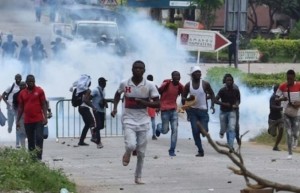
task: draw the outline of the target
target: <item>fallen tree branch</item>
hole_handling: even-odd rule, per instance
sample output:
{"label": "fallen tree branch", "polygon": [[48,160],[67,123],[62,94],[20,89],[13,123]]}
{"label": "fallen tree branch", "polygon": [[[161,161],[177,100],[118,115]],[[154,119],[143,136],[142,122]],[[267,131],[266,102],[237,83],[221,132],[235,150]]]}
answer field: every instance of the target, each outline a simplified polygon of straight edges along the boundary
{"label": "fallen tree branch", "polygon": [[[210,135],[202,126],[200,122],[197,122],[197,125],[200,129],[201,134],[203,134],[207,139],[209,143],[218,153],[226,155],[239,169],[232,167],[228,167],[228,169],[230,169],[234,173],[238,175],[243,175],[246,182],[246,185],[250,188],[255,189],[272,188],[276,190],[277,192],[280,191],[284,191],[300,193],[300,187],[295,186],[287,184],[283,184],[267,180],[267,179],[262,178],[247,170],[247,168],[245,167],[243,159],[241,153],[241,146],[239,146],[238,151],[234,150],[231,154],[229,151],[230,147],[226,144],[223,144],[218,142],[214,142],[210,136]],[[257,184],[251,184],[250,180],[249,179],[255,180]],[[244,135],[248,133],[248,131],[241,136],[241,140]],[[227,149],[220,148],[218,147],[224,147]]]}

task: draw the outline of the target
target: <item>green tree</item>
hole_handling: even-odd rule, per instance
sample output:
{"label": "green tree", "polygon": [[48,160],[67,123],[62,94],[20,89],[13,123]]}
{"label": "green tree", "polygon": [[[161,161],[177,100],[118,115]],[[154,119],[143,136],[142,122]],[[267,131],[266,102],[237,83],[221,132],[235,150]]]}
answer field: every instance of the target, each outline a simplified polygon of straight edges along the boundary
{"label": "green tree", "polygon": [[278,13],[278,14],[283,13],[289,15],[291,18],[291,14],[292,15],[296,16],[297,14],[300,15],[299,12],[299,0],[256,0],[256,3],[262,5],[267,5],[269,8],[269,15],[270,19],[269,30],[271,29],[275,22],[274,19],[274,15]]}
{"label": "green tree", "polygon": [[297,21],[299,21],[300,19],[300,1],[298,0],[291,0],[286,6],[285,8],[284,6],[283,13],[284,13],[293,19]]}
{"label": "green tree", "polygon": [[216,10],[217,10],[223,6],[224,2],[223,0],[193,0],[192,3],[197,8],[200,10],[200,22],[204,24],[206,28],[206,29],[210,29],[213,24],[214,24],[216,17]]}
{"label": "green tree", "polygon": [[291,31],[290,30],[289,37],[291,39],[300,39],[300,22],[299,20]]}
{"label": "green tree", "polygon": [[261,4],[256,0],[248,0],[248,6],[249,4],[248,9],[252,10],[249,12],[248,10],[248,13],[251,13],[247,15],[249,16],[247,17],[248,19],[252,24],[253,28],[251,30],[252,33],[255,29],[259,28],[258,27],[258,19],[256,11],[256,8]]}

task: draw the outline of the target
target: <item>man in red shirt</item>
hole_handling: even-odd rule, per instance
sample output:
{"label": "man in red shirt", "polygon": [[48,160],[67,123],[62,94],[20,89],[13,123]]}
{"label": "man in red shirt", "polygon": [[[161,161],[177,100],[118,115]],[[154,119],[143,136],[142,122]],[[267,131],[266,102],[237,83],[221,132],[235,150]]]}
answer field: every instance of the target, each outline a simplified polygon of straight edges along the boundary
{"label": "man in red shirt", "polygon": [[32,151],[36,150],[36,158],[40,160],[42,159],[43,141],[43,129],[45,124],[47,124],[47,104],[45,94],[42,88],[35,85],[35,77],[32,75],[28,75],[26,79],[27,88],[22,90],[19,95],[18,99],[19,103],[17,121],[17,127],[20,127],[20,119],[24,113],[24,121],[25,129],[28,141],[28,150]]}
{"label": "man in red shirt", "polygon": [[171,134],[171,142],[169,151],[169,155],[173,157],[174,156],[176,156],[175,151],[176,146],[177,142],[178,128],[178,118],[177,105],[176,101],[178,96],[182,94],[183,89],[183,85],[179,82],[181,77],[180,78],[180,73],[177,71],[173,71],[171,75],[172,76],[172,80],[165,80],[162,84],[159,89],[158,89],[161,96],[160,103],[161,101],[161,108],[160,106],[162,124],[158,124],[156,131],[156,136],[159,137],[161,132],[162,133],[164,134],[168,133],[169,129],[169,125],[170,123],[172,133]]}
{"label": "man in red shirt", "polygon": [[[296,148],[298,146],[299,128],[299,124],[298,113],[300,106],[300,82],[296,82],[296,74],[294,70],[288,70],[286,74],[286,79],[287,81],[281,84],[280,85],[276,92],[275,102],[276,101],[283,101],[284,105],[283,111],[284,125],[285,130],[286,128],[287,135],[288,155],[287,159],[292,159],[292,148]],[[295,112],[291,114],[290,114],[288,110]]]}

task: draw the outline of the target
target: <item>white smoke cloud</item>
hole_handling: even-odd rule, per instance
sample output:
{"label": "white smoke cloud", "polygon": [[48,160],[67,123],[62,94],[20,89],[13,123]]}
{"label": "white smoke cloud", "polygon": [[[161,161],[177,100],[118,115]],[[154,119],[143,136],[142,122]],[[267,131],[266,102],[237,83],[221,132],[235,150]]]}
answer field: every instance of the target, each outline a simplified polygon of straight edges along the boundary
{"label": "white smoke cloud", "polygon": [[[62,40],[67,44],[67,48],[60,58],[56,60],[52,60],[51,54],[49,54],[49,58],[43,63],[41,75],[36,78],[36,84],[42,87],[45,91],[47,97],[64,97],[70,99],[71,95],[69,89],[73,82],[82,74],[89,74],[92,78],[92,88],[96,87],[98,78],[102,76],[108,80],[106,88],[106,94],[107,98],[113,98],[115,92],[121,80],[129,78],[131,74],[132,63],[136,60],[143,60],[146,65],[146,71],[145,76],[149,74],[153,74],[155,84],[160,85],[164,79],[171,79],[171,72],[175,70],[180,72],[182,77],[181,82],[184,84],[191,80],[188,74],[190,67],[194,65],[185,61],[188,56],[188,52],[176,50],[176,38],[172,31],[168,30],[160,24],[148,18],[143,14],[135,13],[127,13],[129,17],[126,34],[129,38],[130,42],[136,49],[122,57],[89,49],[84,42],[77,41],[67,42],[67,40]],[[267,120],[267,115],[269,110],[268,103],[270,92],[267,91],[256,94],[252,94],[248,89],[241,87],[242,98],[240,122],[242,132],[249,129],[252,136],[258,132],[261,128],[266,128]],[[51,31],[51,24],[43,23],[34,23],[33,9],[26,12],[30,19],[26,20],[31,29],[26,29],[25,25],[21,31],[14,31],[18,41],[24,37],[28,38],[31,46],[35,34],[40,34],[47,50],[50,53],[50,41],[55,39]],[[0,89],[1,94],[14,80],[15,73],[22,73],[22,65],[18,62],[14,61],[2,63],[0,80],[1,84]],[[211,115],[210,129],[211,135],[217,137],[219,132],[218,114]],[[14,140],[15,136],[7,134],[5,129],[1,128],[0,140],[7,139]],[[191,132],[188,128],[184,130],[179,127],[179,137],[192,137]],[[5,113],[5,106],[2,102],[1,108]],[[187,128],[187,121],[182,124]],[[0,24],[2,29],[6,26]],[[55,109],[54,103],[51,109]],[[10,31],[11,29],[4,29],[6,31]],[[24,81],[26,76],[23,76]],[[160,122],[158,118],[157,122]]]}

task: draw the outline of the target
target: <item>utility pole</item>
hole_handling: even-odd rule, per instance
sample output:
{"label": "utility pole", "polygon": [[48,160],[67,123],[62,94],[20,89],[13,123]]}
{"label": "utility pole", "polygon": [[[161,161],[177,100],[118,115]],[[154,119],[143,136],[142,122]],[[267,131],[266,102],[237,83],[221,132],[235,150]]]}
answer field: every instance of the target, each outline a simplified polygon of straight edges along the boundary
{"label": "utility pole", "polygon": [[235,68],[238,68],[238,53],[240,41],[240,30],[241,14],[241,0],[237,0],[238,9],[237,22],[237,30],[236,37],[237,35],[236,40],[236,47],[235,52],[236,50],[235,64]]}
{"label": "utility pole", "polygon": [[236,57],[234,62],[235,66],[235,68],[238,68],[238,51],[240,48],[240,40],[241,40],[240,36],[242,31],[246,32],[247,30],[247,12],[248,0],[225,0],[225,7],[226,11],[225,20],[225,31],[228,32],[235,32],[236,38],[236,45],[235,49],[236,53]]}

